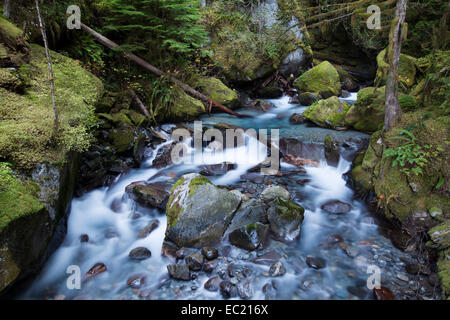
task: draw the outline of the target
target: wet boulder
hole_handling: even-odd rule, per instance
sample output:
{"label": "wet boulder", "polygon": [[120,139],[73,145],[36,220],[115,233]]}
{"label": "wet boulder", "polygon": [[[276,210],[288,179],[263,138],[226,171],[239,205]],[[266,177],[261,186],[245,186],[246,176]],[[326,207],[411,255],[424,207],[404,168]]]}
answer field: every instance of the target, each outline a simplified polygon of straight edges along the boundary
{"label": "wet boulder", "polygon": [[273,263],[270,268],[269,270],[269,274],[274,277],[282,276],[286,273],[286,269],[281,261],[276,261],[278,262]]}
{"label": "wet boulder", "polygon": [[146,227],[145,227],[140,230],[138,234],[138,238],[140,239],[145,238],[159,226],[159,220],[155,219],[151,221],[150,222]]}
{"label": "wet boulder", "polygon": [[335,129],[345,129],[346,127],[345,118],[347,113],[352,106],[346,102],[341,101],[338,97],[332,96],[330,98],[316,102],[303,112],[303,116],[307,119],[313,122],[317,125],[323,127]]}
{"label": "wet boulder", "polygon": [[302,115],[295,113],[291,115],[289,119],[289,122],[293,124],[302,124],[305,122],[305,118]]}
{"label": "wet boulder", "polygon": [[283,90],[277,86],[273,85],[262,88],[257,91],[257,94],[260,98],[265,99],[276,99],[282,97],[283,93]]}
{"label": "wet boulder", "polygon": [[235,214],[226,232],[230,232],[245,226],[249,224],[252,224],[257,222],[266,223],[268,222],[267,217],[267,210],[266,206],[261,200],[252,199],[248,201],[243,203],[239,209]]}
{"label": "wet boulder", "polygon": [[201,270],[204,262],[204,256],[201,254],[195,253],[187,256],[185,260],[190,270],[197,271]]}
{"label": "wet boulder", "polygon": [[201,175],[194,173],[190,173],[182,176],[173,187],[166,208],[167,221],[166,238],[174,242],[180,247],[199,247],[216,244],[220,241],[226,228],[232,220],[233,216],[241,201],[241,197],[227,190],[219,188],[212,183],[206,178]]}
{"label": "wet boulder", "polygon": [[339,96],[341,93],[341,87],[339,75],[337,71],[332,64],[327,61],[323,61],[323,62],[304,73],[300,77],[295,80],[294,85],[296,88],[302,92],[306,92],[315,93],[323,98],[328,98],[332,96]]}
{"label": "wet boulder", "polygon": [[282,187],[278,186],[270,186],[266,188],[265,188],[261,194],[261,198],[265,201],[271,201],[277,198],[288,199],[290,198],[290,194],[287,190]]}
{"label": "wet boulder", "polygon": [[155,158],[152,162],[152,166],[157,169],[159,169],[168,166],[173,163],[172,162],[172,158],[171,154],[174,147],[175,147],[176,143],[174,141],[174,143],[167,145],[164,146],[159,149]]}
{"label": "wet boulder", "polygon": [[170,276],[171,277],[177,280],[182,280],[187,281],[191,280],[189,268],[187,264],[169,264],[168,266],[167,264],[167,269]]}
{"label": "wet boulder", "polygon": [[125,190],[129,197],[143,206],[150,207],[154,207],[164,209],[166,205],[167,201],[169,197],[169,193],[170,185],[166,183],[162,182],[147,183],[143,181],[135,182],[127,186]]}
{"label": "wet boulder", "polygon": [[298,239],[300,237],[301,225],[303,221],[304,217],[304,208],[289,200],[286,200],[281,198],[277,198],[272,202],[270,207],[268,211],[268,219],[270,224],[270,228],[273,234],[280,240],[288,242]]}
{"label": "wet boulder", "polygon": [[239,106],[239,97],[238,93],[234,90],[228,87],[220,80],[216,78],[213,77],[201,78],[197,84],[202,93],[203,93],[209,97],[213,100],[223,105],[228,106],[231,108],[235,108]]}
{"label": "wet boulder", "polygon": [[300,93],[298,96],[299,103],[303,106],[309,106],[318,101],[319,100],[320,100],[319,96],[315,93],[307,92],[302,92],[304,93]]}
{"label": "wet boulder", "polygon": [[229,239],[230,243],[237,247],[250,251],[261,249],[265,246],[269,231],[269,226],[258,222],[235,230],[229,234]]}
{"label": "wet boulder", "polygon": [[220,284],[222,281],[220,277],[218,276],[213,276],[215,277],[211,277],[208,281],[205,282],[204,287],[207,291],[209,291],[214,292],[219,290]]}
{"label": "wet boulder", "polygon": [[334,214],[341,214],[348,213],[352,208],[353,207],[349,204],[338,200],[334,200],[324,203],[321,207],[321,209],[326,211],[326,212]]}
{"label": "wet boulder", "polygon": [[203,247],[202,249],[202,253],[204,257],[208,260],[212,260],[217,258],[219,254],[218,255],[218,250],[214,248],[210,247]]}
{"label": "wet boulder", "polygon": [[309,267],[317,270],[325,268],[326,264],[325,260],[321,258],[317,257],[308,256],[306,259],[306,263]]}

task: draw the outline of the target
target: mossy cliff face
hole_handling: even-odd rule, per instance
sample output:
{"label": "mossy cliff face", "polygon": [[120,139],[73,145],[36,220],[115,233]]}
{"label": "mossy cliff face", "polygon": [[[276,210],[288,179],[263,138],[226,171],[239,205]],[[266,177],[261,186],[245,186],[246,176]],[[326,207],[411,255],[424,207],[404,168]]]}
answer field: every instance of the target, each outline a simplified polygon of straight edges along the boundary
{"label": "mossy cliff face", "polygon": [[173,187],[166,207],[167,223],[166,238],[172,241],[181,247],[198,247],[206,245],[212,245],[220,241],[226,228],[232,220],[233,216],[241,201],[241,197],[231,192],[217,187],[206,178],[198,174],[193,173],[183,175]]}
{"label": "mossy cliff face", "polygon": [[60,239],[54,235],[65,215],[72,193],[78,166],[78,152],[88,148],[92,139],[90,131],[95,123],[94,106],[104,90],[100,80],[79,66],[76,61],[51,51],[56,92],[56,102],[60,115],[59,131],[53,133],[53,118],[47,62],[43,48],[37,45],[28,45],[21,36],[22,32],[6,20],[0,18],[0,44],[4,49],[0,67],[7,65],[8,69],[0,69],[0,150],[0,157],[6,161],[0,165],[0,292],[4,292],[18,280],[28,275],[40,265]]}
{"label": "mossy cliff face", "polygon": [[332,64],[327,61],[325,61],[304,73],[300,77],[295,80],[294,85],[301,92],[307,92],[314,93],[320,96],[325,99],[334,96],[339,96],[341,93],[341,87],[339,74]]}
{"label": "mossy cliff face", "polygon": [[309,120],[320,126],[325,127],[336,129],[341,129],[345,127],[345,123],[344,120],[347,113],[351,106],[347,103],[339,100],[339,97],[334,96],[325,100],[321,100],[311,105],[308,109],[303,112],[303,116]]}

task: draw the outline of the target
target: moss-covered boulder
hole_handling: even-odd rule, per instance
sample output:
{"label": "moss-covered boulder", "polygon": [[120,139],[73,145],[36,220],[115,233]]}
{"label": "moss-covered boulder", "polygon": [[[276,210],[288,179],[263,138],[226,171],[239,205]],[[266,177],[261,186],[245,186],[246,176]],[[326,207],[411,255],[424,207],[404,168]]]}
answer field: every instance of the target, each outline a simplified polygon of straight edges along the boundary
{"label": "moss-covered boulder", "polygon": [[303,221],[304,217],[304,208],[289,200],[284,199],[280,198],[276,198],[272,203],[268,211],[268,219],[270,224],[270,228],[275,236],[280,240],[286,242],[290,242],[295,240],[300,237],[301,225]]}
{"label": "moss-covered boulder", "polygon": [[444,296],[448,299],[450,298],[450,249],[448,249],[441,252],[440,251],[440,256],[438,262],[437,261],[438,273],[439,277],[443,291]]}
{"label": "moss-covered boulder", "polygon": [[345,117],[345,123],[347,126],[355,128],[357,130],[367,132],[374,132],[382,128],[384,121],[385,95],[385,87],[375,89],[374,87],[366,87],[358,92],[357,99],[355,103],[348,112]]}
{"label": "moss-covered boulder", "polygon": [[0,67],[17,67],[29,62],[29,53],[30,49],[28,44],[21,29],[18,28],[13,24],[7,20],[0,16]]}
{"label": "moss-covered boulder", "polygon": [[315,93],[323,98],[328,98],[332,96],[339,96],[341,93],[341,87],[339,74],[332,64],[327,61],[323,62],[304,73],[298,78],[294,81],[294,86],[302,92],[308,92]]}
{"label": "moss-covered boulder", "polygon": [[213,77],[203,78],[199,81],[198,86],[200,91],[215,101],[229,107],[234,108],[239,106],[239,98],[238,94],[235,90],[231,89],[225,85],[222,81],[218,79]]}
{"label": "moss-covered boulder", "polygon": [[175,87],[175,91],[172,96],[173,99],[171,103],[167,108],[167,112],[164,118],[167,121],[176,122],[181,121],[185,121],[194,119],[205,112],[205,108],[204,104],[200,101],[190,96],[180,89]]}
{"label": "moss-covered boulder", "polygon": [[352,106],[346,102],[341,101],[338,97],[332,96],[330,98],[316,102],[303,112],[303,116],[309,120],[313,122],[319,126],[331,128],[336,129],[340,129],[345,128],[345,121],[344,121],[346,114],[350,108]]}
{"label": "moss-covered boulder", "polygon": [[[398,73],[400,82],[408,88],[412,87],[415,83],[416,77],[416,59],[413,57],[404,54],[400,54],[399,67]],[[385,85],[388,72],[390,67],[386,60],[386,55],[387,49],[384,49],[378,54],[377,59],[377,63],[378,67],[376,75],[375,83],[379,85]]]}
{"label": "moss-covered boulder", "polygon": [[201,175],[194,173],[183,175],[173,187],[166,207],[167,223],[166,238],[172,241],[181,247],[199,247],[213,245],[220,241],[226,228],[232,220],[233,216],[241,201],[241,197],[224,189],[220,189],[213,184],[206,178]]}

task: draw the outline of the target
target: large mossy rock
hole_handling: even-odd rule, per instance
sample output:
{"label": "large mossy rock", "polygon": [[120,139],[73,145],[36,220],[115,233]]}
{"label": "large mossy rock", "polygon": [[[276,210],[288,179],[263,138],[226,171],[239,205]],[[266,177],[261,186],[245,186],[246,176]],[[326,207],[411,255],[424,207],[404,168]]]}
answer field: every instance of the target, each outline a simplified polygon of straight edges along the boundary
{"label": "large mossy rock", "polygon": [[378,88],[370,87],[366,87],[358,92],[357,99],[355,103],[348,112],[345,117],[345,124],[348,126],[360,131],[369,132],[374,132],[382,128],[384,121],[385,97],[385,87]]}
{"label": "large mossy rock", "polygon": [[199,81],[198,86],[201,92],[209,97],[213,100],[219,103],[232,108],[235,108],[239,106],[239,98],[238,94],[235,90],[231,89],[225,85],[222,81],[218,79],[213,77],[203,78]]}
{"label": "large mossy rock", "polygon": [[346,127],[344,119],[348,111],[352,106],[346,102],[341,101],[338,97],[332,96],[330,98],[316,102],[303,112],[303,116],[309,120],[322,127],[326,127],[336,129],[341,129]]}
{"label": "large mossy rock", "polygon": [[17,67],[29,62],[29,53],[30,49],[28,44],[25,38],[24,38],[22,30],[18,28],[13,24],[7,20],[0,16],[0,68],[5,67]]}
{"label": "large mossy rock", "polygon": [[298,78],[294,81],[294,86],[302,92],[308,92],[317,94],[326,99],[332,96],[339,96],[341,93],[341,87],[339,74],[332,64],[327,61],[323,62],[304,73]]}
{"label": "large mossy rock", "polygon": [[241,197],[224,189],[220,189],[213,184],[206,178],[201,175],[194,173],[190,173],[182,176],[173,187],[166,207],[167,223],[166,238],[172,241],[181,247],[197,247],[213,245],[220,241],[226,228],[231,221],[241,201]]}
{"label": "large mossy rock", "polygon": [[[398,73],[400,82],[404,84],[408,88],[412,87],[415,83],[416,77],[416,59],[413,57],[404,54],[400,54],[399,67]],[[375,83],[379,85],[385,85],[388,72],[390,67],[386,60],[386,55],[387,49],[384,49],[378,54],[377,59],[378,68],[376,74]]]}
{"label": "large mossy rock", "polygon": [[289,242],[296,240],[300,237],[301,225],[303,221],[305,212],[304,208],[289,200],[277,198],[272,203],[268,211],[268,219],[270,224],[270,228],[277,239],[282,241]]}
{"label": "large mossy rock", "polygon": [[205,107],[202,102],[190,96],[183,91],[181,89],[177,88],[173,95],[173,100],[171,104],[167,109],[166,117],[164,117],[166,121],[170,121],[174,122],[191,120],[206,112],[205,111]]}

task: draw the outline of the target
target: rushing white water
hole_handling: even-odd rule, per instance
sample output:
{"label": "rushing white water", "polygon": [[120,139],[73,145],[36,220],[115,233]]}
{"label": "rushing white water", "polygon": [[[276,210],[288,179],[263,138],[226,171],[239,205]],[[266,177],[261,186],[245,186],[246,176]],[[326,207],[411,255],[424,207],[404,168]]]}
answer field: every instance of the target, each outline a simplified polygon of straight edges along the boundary
{"label": "rushing white water", "polygon": [[[142,208],[126,197],[125,187],[134,181],[148,181],[165,180],[173,184],[182,173],[193,171],[203,165],[227,162],[236,163],[236,168],[221,176],[210,178],[217,185],[228,185],[238,183],[241,176],[268,156],[266,147],[253,137],[248,136],[244,146],[217,151],[212,145],[204,151],[201,157],[195,157],[193,148],[188,145],[184,163],[159,170],[152,168],[151,164],[159,149],[173,141],[168,141],[158,146],[152,157],[144,162],[141,168],[122,175],[109,187],[100,188],[73,200],[68,223],[67,235],[62,245],[51,257],[40,274],[20,297],[26,299],[83,298],[98,299],[138,299],[138,292],[127,286],[127,279],[134,274],[146,274],[145,288],[151,288],[153,299],[222,299],[220,292],[210,292],[202,288],[210,276],[200,272],[197,279],[187,283],[192,289],[185,289],[186,285],[176,281],[167,286],[167,264],[174,263],[160,254],[167,222],[164,213],[156,209]],[[304,196],[296,201],[306,209],[300,239],[289,247],[273,240],[267,250],[282,251],[287,272],[283,277],[278,278],[279,286],[278,298],[291,299],[322,299],[326,298],[343,299],[348,297],[348,287],[365,280],[365,261],[341,250],[320,245],[332,234],[340,234],[349,248],[356,250],[359,258],[362,252],[357,245],[360,241],[370,240],[395,251],[390,242],[379,234],[375,225],[370,222],[370,215],[364,204],[353,199],[353,192],[347,185],[342,175],[350,169],[351,163],[341,158],[337,167],[328,166],[323,156],[318,167],[306,167],[306,173],[298,177],[294,166],[281,161],[281,171],[288,173],[282,178],[290,190],[296,190]],[[256,252],[250,253],[232,246],[228,259],[252,269],[255,276],[252,281],[254,288],[253,299],[264,299],[265,295],[261,289],[268,280],[263,275],[270,267],[251,263],[250,258],[258,256]],[[272,129],[284,121],[276,115],[301,111],[304,107],[290,105],[288,96],[277,100],[271,100],[278,108],[251,119],[252,123],[265,123],[270,120]],[[107,265],[107,271],[82,284],[81,289],[72,290],[66,285],[70,275],[66,271],[69,266],[79,266],[82,276],[99,261]],[[320,206],[330,200],[339,200],[353,205],[350,212],[341,216],[326,214]],[[129,260],[129,252],[136,247],[146,247],[152,252],[151,258],[137,262]],[[308,255],[325,258],[327,262],[323,269],[315,270],[305,267],[305,260]],[[155,219],[159,220],[159,227],[143,239],[138,239],[138,232]],[[212,123],[221,121],[223,115],[218,114],[207,119]],[[311,180],[306,185],[300,185],[295,183],[299,178]],[[89,235],[89,241],[80,243],[81,235]],[[241,119],[234,119],[234,124],[241,125]],[[156,174],[171,172],[170,176]],[[302,131],[308,128],[297,126]],[[172,126],[165,126],[166,131]]]}

